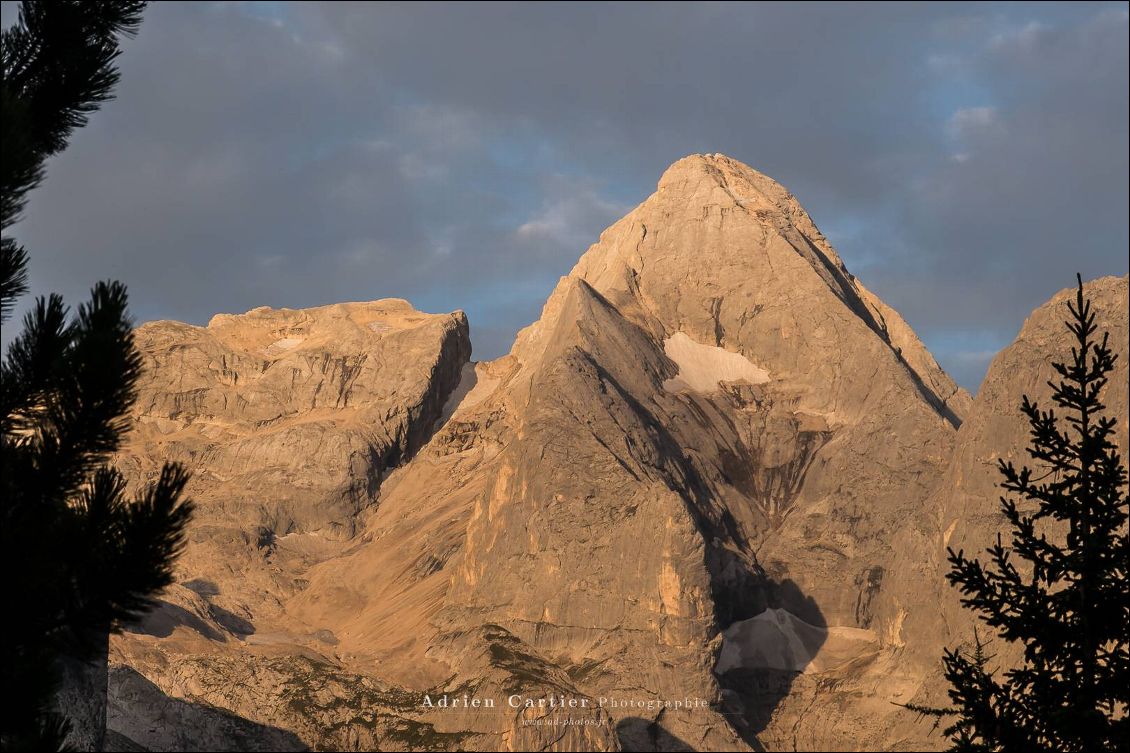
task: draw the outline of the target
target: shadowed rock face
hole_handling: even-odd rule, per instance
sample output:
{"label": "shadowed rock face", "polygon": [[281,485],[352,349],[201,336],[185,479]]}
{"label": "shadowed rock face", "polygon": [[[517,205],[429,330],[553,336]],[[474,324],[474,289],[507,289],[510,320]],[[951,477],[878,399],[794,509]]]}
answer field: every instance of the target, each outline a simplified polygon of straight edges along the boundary
{"label": "shadowed rock face", "polygon": [[[893,704],[924,696],[935,681],[940,568],[935,551],[945,522],[932,506],[972,400],[945,375],[902,319],[855,280],[791,194],[767,177],[719,154],[681,159],[662,176],[657,192],[603,234],[550,296],[539,320],[520,333],[510,354],[490,363],[468,364],[463,316],[431,317],[393,301],[217,318],[206,330],[162,322],[139,334],[151,367],[140,407],[142,424],[124,458],[140,478],[171,457],[199,469],[193,493],[202,503],[180,582],[145,624],[113,642],[112,662],[144,676],[156,693],[224,709],[245,722],[288,732],[310,748],[523,750],[852,749],[942,747],[929,726]],[[510,709],[504,701],[511,696],[563,695],[595,704],[582,710]],[[135,741],[129,721],[148,687],[135,681],[114,707],[112,727]],[[422,699],[463,696],[498,699],[501,709],[435,709]],[[692,708],[663,708],[673,700],[701,701]]]}
{"label": "shadowed rock face", "polygon": [[309,751],[295,734],[254,722],[222,709],[170,697],[131,668],[119,666],[113,670],[109,706],[109,723],[112,730],[107,750],[149,750],[180,751],[237,749],[247,751]]}

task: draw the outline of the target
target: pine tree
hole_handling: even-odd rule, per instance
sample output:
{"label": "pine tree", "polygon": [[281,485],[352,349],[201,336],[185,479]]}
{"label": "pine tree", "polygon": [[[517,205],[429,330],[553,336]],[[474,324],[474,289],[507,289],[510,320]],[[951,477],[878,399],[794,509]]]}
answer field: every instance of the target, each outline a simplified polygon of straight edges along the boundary
{"label": "pine tree", "polygon": [[1127,626],[1130,622],[1127,471],[1112,440],[1116,419],[1104,415],[1102,396],[1117,357],[1109,346],[1108,333],[1096,340],[1095,315],[1080,278],[1076,301],[1068,303],[1070,319],[1065,323],[1075,339],[1070,362],[1052,364],[1060,379],[1050,382],[1053,403],[1067,414],[1060,418],[1053,409],[1045,411],[1025,395],[1021,408],[1030,425],[1029,457],[1039,466],[1035,469],[999,460],[1003,491],[1001,508],[1011,528],[1011,546],[1005,547],[999,534],[996,545],[987,550],[988,565],[949,550],[949,581],[963,593],[962,604],[973,610],[1005,641],[1023,646],[1022,663],[997,677],[987,668],[979,638],[977,655],[970,657],[949,649],[943,659],[958,722],[947,730],[956,750],[1023,751],[1096,751],[1126,749],[1130,687]]}
{"label": "pine tree", "polygon": [[[967,656],[962,656],[963,662],[960,678],[976,678],[974,683],[964,682],[959,690],[958,677],[952,673],[952,664],[948,663],[945,677],[955,687],[950,697],[959,705],[955,707],[940,708],[916,704],[898,704],[925,717],[935,717],[935,730],[940,724],[942,719],[957,717],[942,731],[953,743],[951,750],[966,752],[1000,750],[994,735],[995,725],[992,720],[991,707],[977,701],[984,697],[985,680],[993,677],[988,663],[994,658],[986,652],[987,646],[976,627],[973,632],[973,651]],[[974,692],[968,692],[971,687]]]}
{"label": "pine tree", "polygon": [[[61,749],[71,724],[56,707],[62,671],[84,661],[105,667],[107,636],[150,609],[154,595],[172,581],[172,565],[181,547],[192,507],[181,495],[188,476],[177,465],[166,465],[156,481],[130,496],[122,476],[107,464],[129,427],[128,417],[142,363],[133,341],[125,288],[117,282],[100,282],[73,318],[57,294],[39,298],[24,319],[22,332],[12,340],[0,369],[0,488],[3,494],[0,541],[5,560],[5,601],[9,608],[3,644],[5,694],[0,735],[3,750]],[[0,172],[0,208],[4,233],[0,250],[0,320],[7,321],[16,298],[27,291],[27,252],[7,233],[24,208],[29,192],[43,180],[47,158],[61,151],[76,128],[109,97],[119,75],[114,65],[120,36],[135,32],[145,3],[102,0],[89,2],[23,2],[17,22],[3,32],[1,96],[4,164]],[[98,747],[103,730],[90,729],[81,744]]]}

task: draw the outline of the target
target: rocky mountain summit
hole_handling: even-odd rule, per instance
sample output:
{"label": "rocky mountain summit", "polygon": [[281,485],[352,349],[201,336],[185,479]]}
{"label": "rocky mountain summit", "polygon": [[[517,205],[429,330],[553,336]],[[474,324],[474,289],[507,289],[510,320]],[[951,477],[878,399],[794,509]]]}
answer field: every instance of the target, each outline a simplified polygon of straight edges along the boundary
{"label": "rocky mountain summit", "polygon": [[[940,648],[968,627],[945,604],[944,545],[960,539],[980,543],[993,525],[996,495],[983,467],[995,448],[1022,447],[1024,431],[1011,425],[1019,392],[1039,387],[1055,348],[1056,299],[1032,316],[1018,342],[998,358],[976,403],[945,374],[903,319],[856,280],[793,196],[771,179],[723,155],[696,155],[672,164],[649,199],[605,231],[551,294],[538,321],[519,333],[510,354],[489,363],[472,363],[464,315],[424,315],[400,300],[217,316],[204,328],[159,321],[137,331],[147,368],[134,434],[119,461],[133,480],[148,478],[164,459],[180,460],[196,471],[190,491],[200,506],[175,585],[145,623],[112,642],[109,703],[111,737],[121,749],[571,750],[936,749],[945,744],[935,730],[896,704],[937,697]],[[1120,345],[1125,385],[1126,279],[1103,278],[1096,301]],[[1126,427],[1126,395],[1110,404]]]}

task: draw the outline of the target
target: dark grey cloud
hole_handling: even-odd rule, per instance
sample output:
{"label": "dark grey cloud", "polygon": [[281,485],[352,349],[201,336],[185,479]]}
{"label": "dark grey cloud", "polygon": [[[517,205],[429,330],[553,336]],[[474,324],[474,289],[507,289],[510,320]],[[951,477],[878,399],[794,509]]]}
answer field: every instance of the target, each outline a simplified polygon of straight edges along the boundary
{"label": "dark grey cloud", "polygon": [[[889,301],[920,323],[925,335],[962,336],[996,347],[1009,341],[1028,312],[1057,290],[1069,286],[1077,270],[1087,278],[1127,271],[1127,111],[1128,69],[1126,8],[1097,11],[1057,27],[1032,20],[991,36],[982,49],[957,64],[985,88],[987,105],[957,109],[946,124],[953,151],[950,161],[917,178],[897,217],[905,247],[869,276]],[[965,365],[948,364],[968,385],[980,377],[977,359]]]}
{"label": "dark grey cloud", "polygon": [[400,296],[427,310],[467,309],[478,357],[504,353],[516,329],[536,317],[548,291],[605,226],[648,194],[666,165],[689,152],[725,152],[772,175],[794,190],[861,280],[902,312],[959,381],[975,389],[991,353],[1012,339],[1027,313],[1080,271],[1089,276],[1127,272],[1127,14],[1125,4],[597,4],[158,4],[150,8],[138,38],[126,43],[119,94],[52,164],[17,233],[33,253],[33,289],[64,291],[73,301],[96,279],[115,275],[130,284],[136,315],[204,322],[213,312]]}

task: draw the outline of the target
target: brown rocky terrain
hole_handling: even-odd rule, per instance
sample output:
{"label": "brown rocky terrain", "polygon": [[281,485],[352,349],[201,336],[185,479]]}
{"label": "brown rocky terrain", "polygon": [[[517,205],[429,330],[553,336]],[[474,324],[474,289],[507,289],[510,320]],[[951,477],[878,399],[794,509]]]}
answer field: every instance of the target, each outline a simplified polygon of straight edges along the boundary
{"label": "brown rocky terrain", "polygon": [[[976,403],[943,372],[906,323],[854,278],[793,196],[770,178],[719,154],[683,158],[663,174],[657,192],[602,234],[550,296],[539,320],[520,333],[509,355],[488,363],[471,363],[464,316],[420,314],[400,300],[215,317],[206,329],[162,321],[138,330],[147,365],[136,430],[121,460],[133,479],[147,478],[166,459],[182,460],[197,472],[189,489],[200,505],[177,581],[157,613],[112,643],[109,715],[115,745],[154,749],[618,750],[913,749],[942,747],[930,725],[894,704],[936,696],[939,649],[964,628],[957,614],[941,614],[944,541],[980,541],[989,529],[992,482],[977,476],[994,448],[1022,445],[1024,428],[1011,425],[1017,391],[1037,386],[1055,335],[1042,308],[995,364]],[[1112,323],[1120,315],[1125,350],[1126,279],[1096,282]],[[582,708],[509,708],[510,696],[574,698]],[[496,699],[496,708],[435,708],[438,698]],[[1111,405],[1125,424],[1125,396]]]}
{"label": "brown rocky terrain", "polygon": [[252,614],[262,616],[278,606],[282,596],[292,591],[304,563],[354,537],[358,513],[374,504],[383,476],[424,445],[470,351],[467,323],[461,312],[444,316],[420,314],[404,301],[387,300],[363,304],[344,304],[303,311],[257,309],[241,316],[216,315],[205,328],[164,321],[148,324],[137,330],[137,343],[145,358],[145,379],[136,406],[137,422],[119,465],[129,479],[153,479],[166,459],[180,462],[194,470],[188,491],[199,505],[187,552],[180,562],[187,609],[202,599],[236,633]]}

